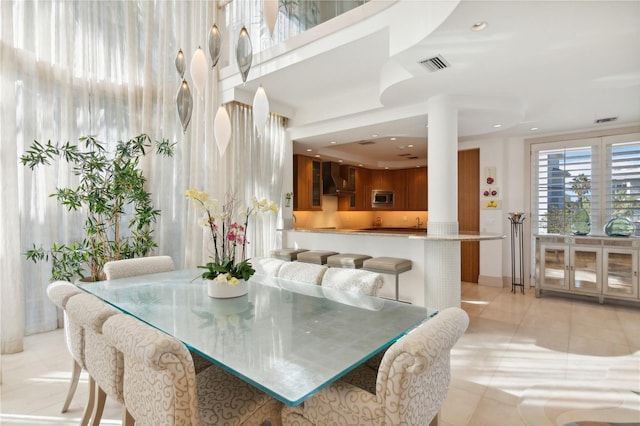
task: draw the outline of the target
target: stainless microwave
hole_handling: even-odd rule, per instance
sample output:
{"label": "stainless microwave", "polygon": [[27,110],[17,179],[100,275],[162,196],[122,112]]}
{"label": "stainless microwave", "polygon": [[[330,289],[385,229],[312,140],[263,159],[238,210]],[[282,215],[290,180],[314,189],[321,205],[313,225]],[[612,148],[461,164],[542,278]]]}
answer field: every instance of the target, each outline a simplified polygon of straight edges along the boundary
{"label": "stainless microwave", "polygon": [[372,208],[392,208],[394,205],[394,192],[387,190],[373,190],[371,199],[372,201]]}

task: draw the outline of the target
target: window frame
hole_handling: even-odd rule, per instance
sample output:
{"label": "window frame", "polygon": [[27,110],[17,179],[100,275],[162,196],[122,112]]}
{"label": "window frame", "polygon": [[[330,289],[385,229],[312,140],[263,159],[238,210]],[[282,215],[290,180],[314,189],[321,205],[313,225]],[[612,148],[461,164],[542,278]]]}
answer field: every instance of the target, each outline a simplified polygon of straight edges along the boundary
{"label": "window frame", "polygon": [[[595,165],[592,169],[590,198],[592,202],[589,211],[591,219],[591,231],[588,235],[599,236],[605,236],[604,227],[612,217],[610,213],[613,208],[612,204],[611,177],[611,159],[609,155],[609,147],[616,144],[627,143],[636,143],[640,149],[640,132],[613,134],[587,135],[583,137],[561,138],[554,140],[550,138],[544,138],[526,141],[528,148],[528,160],[526,166],[527,173],[530,185],[528,200],[531,219],[529,224],[531,235],[552,235],[539,228],[538,206],[539,196],[537,165],[538,152],[549,150],[570,149],[589,146],[593,146],[592,161]],[[640,214],[636,214],[633,219],[636,224],[636,237],[640,232]],[[558,235],[572,235],[566,232]],[[638,189],[634,185],[632,189]],[[640,176],[640,169],[637,174]]]}

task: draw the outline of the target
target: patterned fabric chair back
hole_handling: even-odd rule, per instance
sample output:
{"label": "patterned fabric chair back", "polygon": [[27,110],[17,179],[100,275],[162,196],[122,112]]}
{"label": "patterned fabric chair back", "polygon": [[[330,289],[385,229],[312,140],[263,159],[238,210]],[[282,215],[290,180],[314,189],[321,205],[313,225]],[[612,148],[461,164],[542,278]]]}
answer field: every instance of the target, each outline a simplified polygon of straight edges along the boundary
{"label": "patterned fabric chair back", "polygon": [[311,284],[320,285],[324,275],[329,268],[327,266],[293,261],[295,262],[287,262],[283,265],[281,267],[278,273],[278,277],[294,281],[303,282]]}
{"label": "patterned fabric chair back", "polygon": [[116,279],[156,273],[173,271],[175,269],[173,259],[169,256],[149,256],[151,257],[133,258],[107,262],[104,266],[104,270],[107,280],[111,280]]}
{"label": "patterned fabric chair back", "polygon": [[447,308],[389,347],[385,352],[378,370],[363,365],[295,407],[283,406],[282,421],[285,426],[313,425],[317,426],[352,425],[390,426],[400,425],[428,426],[437,415],[446,397],[450,382],[450,350],[468,327],[469,318],[464,311],[458,308]]}
{"label": "patterned fabric chair back", "polygon": [[128,315],[121,314],[110,317],[105,323],[103,329],[106,340],[124,355],[124,397],[125,405],[135,421],[136,426],[177,425],[198,425],[200,421],[197,394],[195,369],[189,351],[180,341],[159,331]]}
{"label": "patterned fabric chair back", "polygon": [[65,339],[68,351],[81,368],[85,370],[84,353],[84,331],[76,322],[70,321],[66,309],[67,302],[74,296],[84,292],[73,284],[65,281],[54,281],[47,288],[47,295],[51,301],[63,310],[64,320]]}
{"label": "patterned fabric chair back", "polygon": [[384,285],[384,279],[382,275],[377,273],[358,269],[336,268],[329,268],[324,275],[322,279],[322,286],[373,296],[377,296],[378,290]]}
{"label": "patterned fabric chair back", "polygon": [[119,313],[116,309],[108,305],[96,297],[89,294],[84,293],[72,297],[68,302],[66,307],[70,320],[78,324],[84,331],[85,340],[84,353],[86,368],[90,375],[104,392],[110,397],[123,404],[122,390],[123,362],[122,355],[117,352],[115,348],[107,343],[102,332],[103,325],[108,318]]}
{"label": "patterned fabric chair back", "polygon": [[267,257],[255,257],[250,259],[250,262],[257,273],[273,277],[277,276],[280,269],[287,261],[279,259]]}
{"label": "patterned fabric chair back", "polygon": [[450,352],[453,346],[466,330],[469,322],[468,315],[460,308],[447,308],[394,344],[386,351],[379,369],[375,393],[384,400],[386,424],[390,425],[401,424],[425,424],[436,416],[448,393],[451,372],[450,365]]}

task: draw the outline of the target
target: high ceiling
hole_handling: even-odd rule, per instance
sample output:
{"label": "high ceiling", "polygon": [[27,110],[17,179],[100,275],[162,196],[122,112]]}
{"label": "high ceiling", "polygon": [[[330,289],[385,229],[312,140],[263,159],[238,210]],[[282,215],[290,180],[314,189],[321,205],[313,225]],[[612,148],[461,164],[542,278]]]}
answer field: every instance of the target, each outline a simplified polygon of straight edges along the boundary
{"label": "high ceiling", "polygon": [[[234,93],[249,95],[262,83],[267,91],[273,110],[281,109],[288,118],[295,152],[375,167],[406,167],[427,163],[427,102],[435,96],[447,96],[458,108],[458,134],[460,139],[530,137],[610,127],[621,127],[640,123],[640,1],[399,1],[374,1],[313,29],[307,37],[321,37],[285,54],[265,54],[258,69],[242,88],[234,87]],[[433,73],[418,62],[435,57],[443,58],[449,66]],[[472,24],[486,21],[485,30],[471,31]],[[615,117],[614,122],[595,124],[596,119]]]}

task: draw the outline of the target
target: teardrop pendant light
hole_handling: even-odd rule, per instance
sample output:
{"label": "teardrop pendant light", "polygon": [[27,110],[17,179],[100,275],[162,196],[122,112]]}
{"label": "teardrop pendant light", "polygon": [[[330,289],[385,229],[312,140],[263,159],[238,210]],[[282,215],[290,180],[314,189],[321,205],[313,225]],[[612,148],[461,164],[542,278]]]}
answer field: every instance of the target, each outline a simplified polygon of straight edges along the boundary
{"label": "teardrop pendant light", "polygon": [[278,16],[279,0],[263,0],[263,13],[266,25],[269,31],[270,36],[273,37],[274,30]]}
{"label": "teardrop pendant light", "polygon": [[253,116],[254,124],[260,136],[263,136],[265,126],[267,122],[269,114],[269,103],[267,95],[261,84],[254,95],[253,104]]}
{"label": "teardrop pendant light", "polygon": [[199,46],[194,54],[191,63],[191,75],[194,83],[200,95],[203,96],[207,78],[207,70],[206,58],[202,49]]}
{"label": "teardrop pendant light", "polygon": [[187,133],[186,132],[192,114],[193,104],[193,99],[187,82],[183,79],[177,94],[176,99],[177,108],[180,120],[183,128],[183,132]]}
{"label": "teardrop pendant light", "polygon": [[247,29],[243,26],[240,33],[236,49],[236,56],[237,64],[241,74],[243,82],[246,83],[247,78],[249,71],[251,67],[252,59],[252,45],[250,37]]}
{"label": "teardrop pendant light", "polygon": [[182,50],[180,49],[177,54],[176,58],[175,59],[175,65],[178,72],[181,78],[184,79],[184,75],[186,68],[186,62]]}
{"label": "teardrop pendant light", "polygon": [[221,55],[222,47],[222,40],[220,32],[216,24],[211,27],[209,34],[208,44],[211,57],[213,63],[212,68],[216,66],[218,62]]}
{"label": "teardrop pendant light", "polygon": [[214,120],[214,135],[219,152],[220,156],[222,157],[228,145],[231,135],[231,123],[230,118],[226,109],[222,104],[216,113]]}

